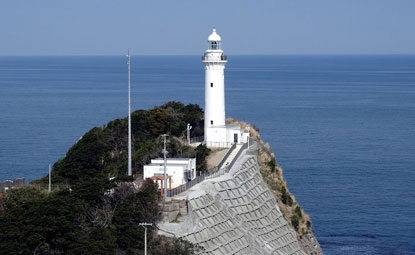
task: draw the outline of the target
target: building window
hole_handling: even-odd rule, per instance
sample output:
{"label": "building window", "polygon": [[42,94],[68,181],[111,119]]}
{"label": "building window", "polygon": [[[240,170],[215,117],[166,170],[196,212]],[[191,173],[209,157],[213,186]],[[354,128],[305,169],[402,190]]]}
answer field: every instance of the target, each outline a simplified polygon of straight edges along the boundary
{"label": "building window", "polygon": [[211,87],[213,87],[213,83],[210,83]]}
{"label": "building window", "polygon": [[213,120],[209,121],[211,122],[211,125],[213,125]]}

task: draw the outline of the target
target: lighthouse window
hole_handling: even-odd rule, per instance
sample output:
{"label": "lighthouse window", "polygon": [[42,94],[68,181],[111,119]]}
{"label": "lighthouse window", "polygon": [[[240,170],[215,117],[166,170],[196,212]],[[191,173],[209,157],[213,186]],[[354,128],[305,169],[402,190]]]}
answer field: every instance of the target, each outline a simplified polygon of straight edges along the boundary
{"label": "lighthouse window", "polygon": [[213,125],[213,120],[211,120],[211,125]]}
{"label": "lighthouse window", "polygon": [[209,84],[212,86],[210,87],[213,87],[213,83]]}
{"label": "lighthouse window", "polygon": [[211,48],[212,50],[216,50],[217,48],[217,42],[213,41],[215,42],[211,42]]}

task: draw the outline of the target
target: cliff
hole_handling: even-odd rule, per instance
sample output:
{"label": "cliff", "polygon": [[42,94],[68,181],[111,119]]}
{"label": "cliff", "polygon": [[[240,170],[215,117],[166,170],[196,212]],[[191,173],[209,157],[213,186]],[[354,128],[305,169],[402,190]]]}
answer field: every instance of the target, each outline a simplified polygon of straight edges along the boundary
{"label": "cliff", "polygon": [[277,163],[275,155],[270,149],[269,144],[264,143],[261,138],[257,128],[245,122],[241,122],[230,118],[226,120],[230,124],[239,124],[245,130],[246,126],[250,128],[250,136],[258,142],[258,161],[260,172],[264,181],[277,199],[278,205],[284,217],[295,230],[298,239],[304,251],[308,254],[322,254],[322,251],[312,229],[312,223],[310,217],[304,211],[297,202],[294,195],[290,193],[283,176],[283,170]]}
{"label": "cliff", "polygon": [[[277,166],[274,155],[260,138],[257,130],[251,125],[251,135],[255,141],[250,147],[239,145],[231,149],[233,151],[226,156],[236,155],[228,166],[205,177],[201,182],[174,196],[164,210],[164,221],[159,224],[160,234],[179,237],[204,248],[201,254],[299,254],[322,254],[319,244],[312,231],[309,216],[305,214],[289,191],[283,178],[282,169]],[[228,119],[229,123],[242,125],[244,129],[248,124]],[[227,157],[226,161],[230,161]]]}

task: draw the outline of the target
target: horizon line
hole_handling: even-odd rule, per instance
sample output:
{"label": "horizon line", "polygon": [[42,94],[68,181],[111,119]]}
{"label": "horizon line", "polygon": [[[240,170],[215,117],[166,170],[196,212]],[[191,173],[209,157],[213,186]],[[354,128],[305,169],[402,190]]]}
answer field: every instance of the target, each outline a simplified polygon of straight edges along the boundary
{"label": "horizon line", "polygon": [[[415,55],[415,53],[281,53],[263,54],[225,54],[228,56],[408,56]],[[0,54],[0,57],[115,57],[126,56],[121,52],[120,55],[110,54],[107,55],[103,54],[69,54],[43,55],[39,54],[27,55],[4,55]],[[167,56],[165,57],[174,56],[201,56],[204,54],[134,54],[133,56],[151,56],[158,57]]]}

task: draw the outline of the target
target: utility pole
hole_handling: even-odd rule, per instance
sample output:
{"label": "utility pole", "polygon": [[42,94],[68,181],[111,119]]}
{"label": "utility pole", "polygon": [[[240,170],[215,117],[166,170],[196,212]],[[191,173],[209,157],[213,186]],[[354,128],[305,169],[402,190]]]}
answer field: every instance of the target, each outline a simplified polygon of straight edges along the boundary
{"label": "utility pole", "polygon": [[51,164],[49,164],[49,169],[48,173],[49,177],[48,189],[48,193],[52,192],[51,191]]}
{"label": "utility pole", "polygon": [[190,144],[190,131],[192,128],[192,127],[189,122],[187,125],[187,142],[189,146]]}
{"label": "utility pole", "polygon": [[166,149],[166,137],[169,135],[165,134],[164,134],[160,136],[164,137],[163,138],[164,143],[164,147],[162,152],[164,157],[164,202],[166,202],[167,198],[167,171],[166,167],[167,161],[167,155],[168,151]]}
{"label": "utility pole", "polygon": [[128,60],[128,176],[130,176],[132,175],[132,171],[131,152],[131,109],[130,90],[130,53],[128,49],[128,56],[127,54]]}
{"label": "utility pole", "polygon": [[141,226],[145,229],[144,240],[144,255],[147,255],[147,226],[152,226],[152,223],[148,223],[144,222],[143,223],[139,223],[139,226]]}

